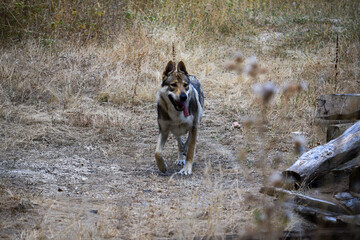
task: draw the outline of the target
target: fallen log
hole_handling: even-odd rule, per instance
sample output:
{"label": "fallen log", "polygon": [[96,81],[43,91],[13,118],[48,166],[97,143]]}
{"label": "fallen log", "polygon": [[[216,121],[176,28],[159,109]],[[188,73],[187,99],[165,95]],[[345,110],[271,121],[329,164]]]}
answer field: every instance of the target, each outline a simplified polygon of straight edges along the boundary
{"label": "fallen log", "polygon": [[289,178],[295,180],[295,187],[301,184],[306,185],[310,183],[316,178],[324,175],[341,164],[351,160],[360,153],[360,121],[359,121],[345,131],[342,135],[324,145],[321,145],[312,149],[305,153],[290,167],[282,173],[285,178]]}
{"label": "fallen log", "polygon": [[345,223],[353,225],[360,226],[360,215],[340,215],[342,216],[338,216],[337,219],[340,220]]}
{"label": "fallen log", "polygon": [[353,168],[352,172],[349,178],[349,190],[354,193],[360,193],[360,166],[358,165],[357,167]]}
{"label": "fallen log", "polygon": [[340,192],[342,193],[337,193],[334,197],[351,211],[351,214],[360,214],[360,199],[348,192]]}
{"label": "fallen log", "polygon": [[[353,159],[352,160],[340,165],[332,170],[332,171],[337,172],[346,171],[344,172],[349,172],[349,174],[350,174],[355,171],[357,167],[360,166],[360,154],[359,156]],[[358,173],[354,176],[359,176]]]}
{"label": "fallen log", "polygon": [[288,200],[293,200],[293,202],[299,205],[309,207],[320,209],[324,211],[328,211],[333,213],[344,214],[350,214],[350,212],[345,208],[344,207],[333,202],[328,201],[321,199],[312,197],[302,194],[291,192],[291,191],[280,188],[270,187],[262,187],[259,192],[272,196],[274,196],[281,199]]}
{"label": "fallen log", "polygon": [[[214,235],[195,236],[191,239],[196,240],[232,240],[236,239],[245,240],[260,240],[264,239],[283,240],[305,240],[334,239],[349,240],[360,239],[360,230],[357,228],[346,228],[342,227],[329,228],[307,229],[299,231],[285,231],[279,232],[275,229],[269,232],[270,231],[249,230],[242,234],[234,234]],[[170,240],[177,239],[173,237],[165,238],[154,238],[160,240]]]}
{"label": "fallen log", "polygon": [[[348,191],[357,192],[360,186],[360,174],[355,174],[354,169],[358,166],[360,166],[360,156],[359,156],[333,169],[328,173],[321,177],[314,179],[309,186],[310,187],[320,188],[325,187],[326,189],[330,189],[334,192],[341,192]],[[353,177],[350,176],[353,175]]]}
{"label": "fallen log", "polygon": [[[359,229],[339,227],[334,227],[336,228],[320,228],[312,230],[308,229],[300,231],[284,231],[282,236],[278,239],[281,240],[313,240],[330,239],[328,240],[334,239],[349,240],[360,239],[360,231]],[[266,236],[260,239],[269,239],[268,235],[264,235]],[[248,238],[254,240],[257,238]]]}
{"label": "fallen log", "polygon": [[342,134],[350,127],[355,123],[343,123],[341,124],[329,125],[327,129],[327,137],[326,135],[327,142],[328,142],[338,137]]}
{"label": "fallen log", "polygon": [[360,215],[340,215],[310,207],[295,205],[290,205],[295,212],[296,212],[306,219],[316,224],[321,227],[328,227],[332,228],[337,227],[343,227],[341,228],[348,227],[359,227],[360,225]]}
{"label": "fallen log", "polygon": [[320,96],[317,100],[317,115],[316,117],[328,120],[353,120],[360,119],[360,94],[332,94],[328,95],[324,95]]}
{"label": "fallen log", "polygon": [[322,227],[344,227],[346,224],[338,220],[336,216],[330,212],[322,211],[318,209],[310,207],[302,206],[297,205],[293,207],[294,210],[303,217],[308,220]]}
{"label": "fallen log", "polygon": [[339,193],[335,198],[339,199],[343,204],[345,200],[346,207],[340,204],[333,202],[289,191],[281,188],[269,187],[262,187],[259,192],[273,196],[274,196],[283,201],[283,207],[294,211],[304,218],[314,223],[319,227],[328,229],[345,228],[349,228],[356,227],[352,230],[360,230],[360,215],[356,215],[356,211],[349,211],[348,206],[353,204],[349,201],[360,201],[355,198],[349,193]]}

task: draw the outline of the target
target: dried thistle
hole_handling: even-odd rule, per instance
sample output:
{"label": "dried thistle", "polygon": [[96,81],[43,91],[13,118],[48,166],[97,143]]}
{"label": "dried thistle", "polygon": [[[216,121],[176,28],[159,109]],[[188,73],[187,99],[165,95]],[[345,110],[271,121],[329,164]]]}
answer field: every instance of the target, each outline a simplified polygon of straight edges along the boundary
{"label": "dried thistle", "polygon": [[276,153],[276,154],[273,159],[271,163],[271,167],[275,169],[278,168],[279,164],[283,161],[283,158],[280,153]]}
{"label": "dried thistle", "polygon": [[270,81],[267,82],[263,84],[256,84],[252,87],[254,94],[258,97],[256,98],[260,98],[264,104],[268,104],[270,101],[274,96],[278,90],[277,86],[273,83]]}
{"label": "dried thistle", "polygon": [[234,55],[234,59],[229,61],[225,63],[225,68],[230,71],[237,71],[238,74],[244,74],[249,76],[253,78],[257,78],[259,74],[264,74],[268,72],[267,68],[260,65],[256,57],[257,56],[251,56],[246,59],[242,53],[238,51]]}
{"label": "dried thistle", "polygon": [[334,80],[335,88],[336,90],[337,82],[337,77],[339,73],[338,69],[339,59],[339,37],[337,33],[336,42],[336,50],[335,63],[334,68],[335,72],[335,76]]}
{"label": "dried thistle", "polygon": [[172,46],[172,52],[173,62],[177,62],[175,61],[176,59],[175,45],[175,44],[173,41]]}
{"label": "dried thistle", "polygon": [[263,65],[260,69],[259,73],[262,74],[266,74],[268,71],[269,70],[265,67]]}
{"label": "dried thistle", "polygon": [[307,83],[305,82],[302,82],[298,83],[289,83],[284,86],[282,91],[283,95],[286,99],[288,99],[292,97],[296,94],[302,91],[306,91],[307,89]]}
{"label": "dried thistle", "polygon": [[294,135],[293,136],[294,150],[295,154],[300,155],[302,155],[306,150],[307,141],[305,136],[300,133],[296,132],[292,134]]}
{"label": "dried thistle", "polygon": [[226,62],[225,67],[227,70],[232,71],[238,71],[236,72],[240,73],[242,72],[244,59],[243,54],[240,52],[236,52],[234,56],[234,59],[230,61]]}
{"label": "dried thistle", "polygon": [[273,187],[281,187],[283,184],[284,179],[283,178],[282,174],[279,172],[275,172],[271,174],[267,179],[266,184]]}
{"label": "dried thistle", "polygon": [[244,68],[244,73],[254,78],[256,78],[259,74],[260,66],[256,57],[257,56],[252,56],[248,58],[246,62],[247,62],[247,64]]}
{"label": "dried thistle", "polygon": [[225,68],[230,71],[236,70],[237,68],[237,67],[236,63],[232,61],[227,61],[229,62],[225,63]]}
{"label": "dried thistle", "polygon": [[135,98],[137,95],[137,88],[139,84],[140,75],[141,71],[141,67],[143,59],[145,55],[145,52],[142,52],[138,54],[138,58],[136,62],[134,64],[136,67],[136,73],[135,84],[133,88],[132,102],[132,106],[134,113],[135,111]]}
{"label": "dried thistle", "polygon": [[235,62],[239,64],[243,62],[244,62],[244,57],[242,53],[240,52],[236,52],[234,56],[234,58]]}

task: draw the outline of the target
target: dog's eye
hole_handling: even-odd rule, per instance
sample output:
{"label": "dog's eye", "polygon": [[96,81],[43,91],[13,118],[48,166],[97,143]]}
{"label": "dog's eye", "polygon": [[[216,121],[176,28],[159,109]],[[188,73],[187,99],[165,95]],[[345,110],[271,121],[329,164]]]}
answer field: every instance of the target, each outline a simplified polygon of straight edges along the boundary
{"label": "dog's eye", "polygon": [[177,86],[177,84],[176,83],[172,83],[171,86],[172,87],[176,88]]}

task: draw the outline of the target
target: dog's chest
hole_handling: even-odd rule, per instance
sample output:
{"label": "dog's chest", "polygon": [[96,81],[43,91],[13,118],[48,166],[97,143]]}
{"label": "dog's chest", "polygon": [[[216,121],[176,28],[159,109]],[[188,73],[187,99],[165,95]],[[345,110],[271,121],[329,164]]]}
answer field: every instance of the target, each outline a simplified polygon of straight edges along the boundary
{"label": "dog's chest", "polygon": [[180,136],[186,134],[188,131],[193,125],[194,120],[194,116],[190,115],[191,116],[185,117],[181,112],[181,115],[178,111],[177,114],[171,114],[170,112],[169,117],[172,119],[169,121],[160,120],[162,126],[166,128],[176,136]]}

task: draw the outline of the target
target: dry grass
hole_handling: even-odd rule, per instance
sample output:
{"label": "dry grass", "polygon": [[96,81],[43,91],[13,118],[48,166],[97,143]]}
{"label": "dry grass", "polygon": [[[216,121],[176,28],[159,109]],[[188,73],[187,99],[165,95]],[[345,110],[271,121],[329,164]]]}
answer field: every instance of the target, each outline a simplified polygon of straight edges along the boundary
{"label": "dry grass", "polygon": [[[91,239],[114,238],[137,239],[170,238],[188,239],[201,236],[223,236],[227,234],[249,234],[270,231],[274,240],[280,231],[298,226],[301,221],[291,214],[280,211],[282,205],[258,194],[258,187],[277,170],[281,170],[293,163],[297,156],[293,151],[292,132],[304,132],[309,149],[325,141],[324,136],[314,120],[316,98],[322,94],[359,92],[360,55],[358,1],[197,1],[142,1],[135,3],[126,0],[119,4],[114,1],[20,1],[10,0],[0,4],[1,43],[0,60],[0,159],[1,185],[0,211],[10,215],[1,218],[0,236],[24,239]],[[159,176],[153,160],[157,130],[155,108],[155,98],[165,64],[172,59],[171,50],[174,42],[177,61],[183,60],[189,72],[197,76],[203,85],[206,99],[204,117],[201,128],[194,176],[187,178],[176,176]],[[176,158],[176,145],[169,141],[165,153],[168,159]],[[339,62],[335,79],[336,36],[339,36]],[[25,220],[37,224],[25,223],[18,228],[18,222]],[[233,128],[233,121],[240,122],[240,128]],[[271,80],[272,89],[262,87]],[[15,206],[24,206],[28,211],[22,212]],[[171,170],[177,168],[170,163]]]}

